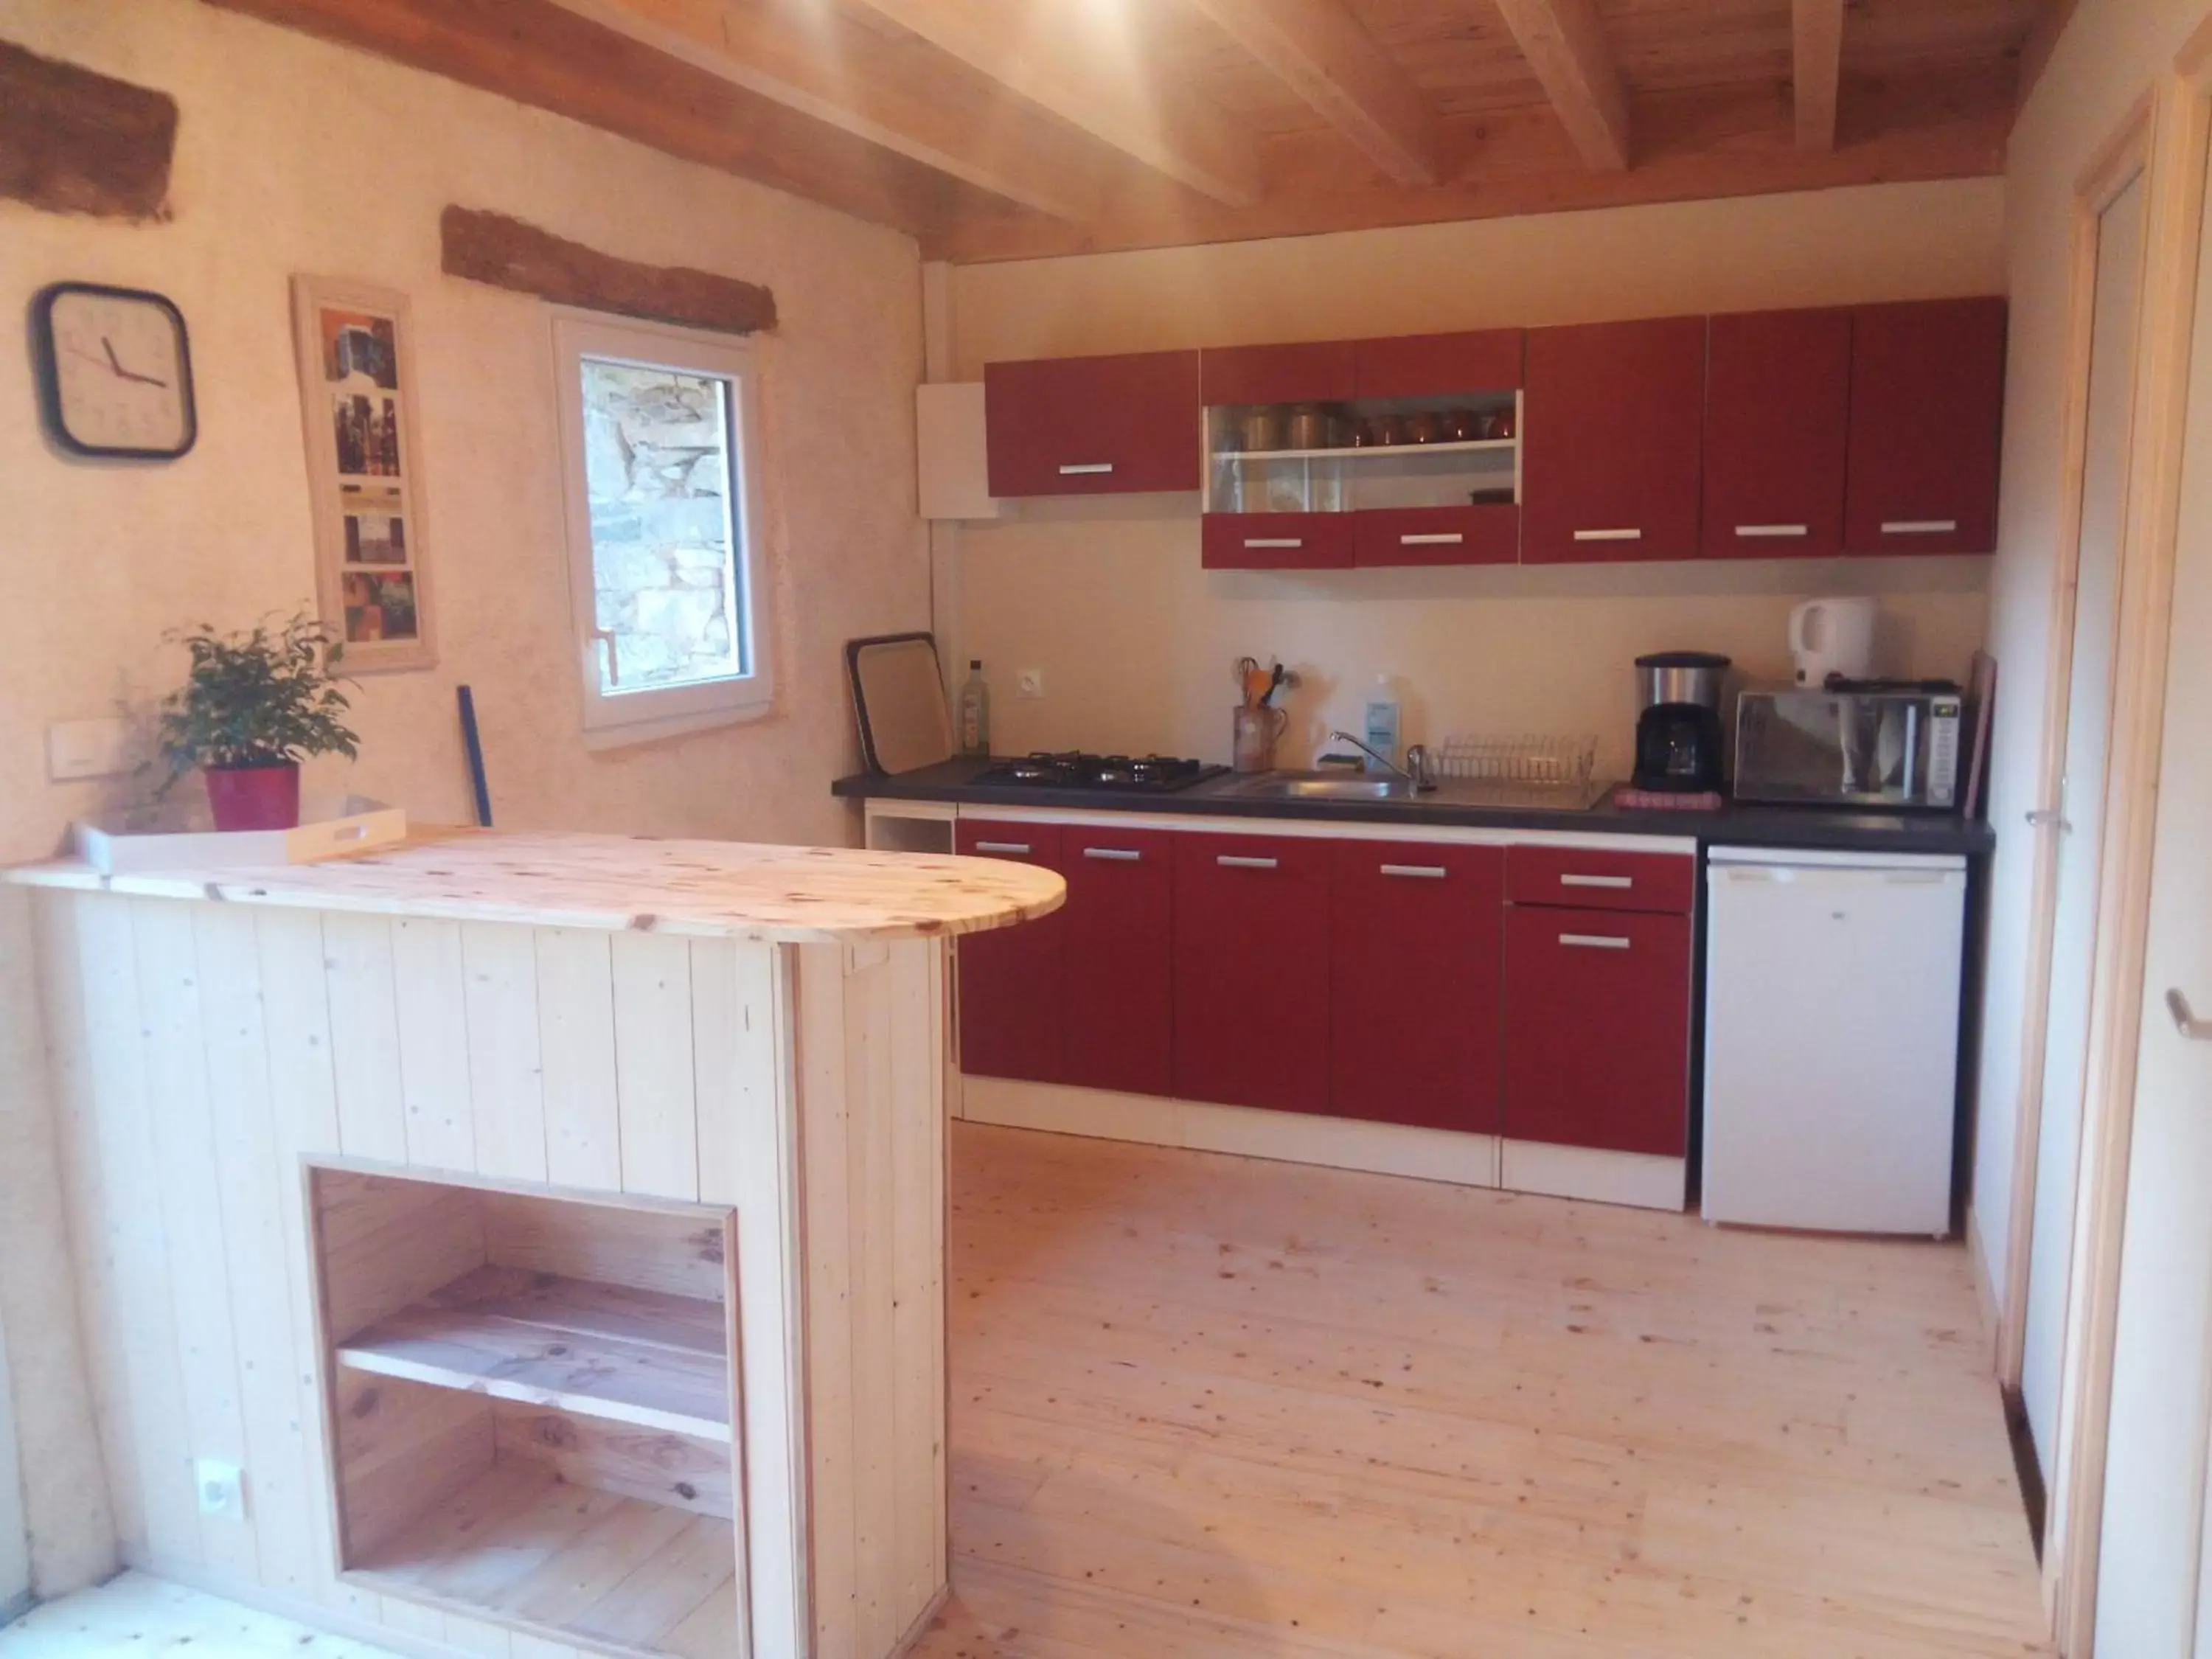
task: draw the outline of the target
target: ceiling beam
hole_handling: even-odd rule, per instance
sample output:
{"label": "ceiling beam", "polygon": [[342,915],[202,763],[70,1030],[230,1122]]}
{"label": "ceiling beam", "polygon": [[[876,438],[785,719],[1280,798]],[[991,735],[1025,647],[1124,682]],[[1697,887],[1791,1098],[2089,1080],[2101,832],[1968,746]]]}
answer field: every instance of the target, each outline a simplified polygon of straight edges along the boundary
{"label": "ceiling beam", "polygon": [[1820,152],[1832,151],[1836,144],[1842,46],[1845,0],[1792,0],[1794,122],[1796,143],[1802,149]]}
{"label": "ceiling beam", "polygon": [[802,24],[787,9],[758,3],[726,3],[726,0],[555,0],[566,9],[792,110],[1020,205],[1077,222],[1097,212],[1104,190],[1097,168],[1080,150],[1081,142],[1033,120],[1012,128],[973,99],[935,95],[885,58],[879,37],[827,13]]}
{"label": "ceiling beam", "polygon": [[1443,175],[1437,118],[1429,98],[1365,31],[1340,0],[1194,0],[1198,9],[1398,184],[1434,185]]}
{"label": "ceiling beam", "polygon": [[1006,88],[1166,177],[1224,206],[1249,206],[1262,194],[1257,145],[1206,107],[1161,101],[1144,85],[1112,37],[1100,38],[1111,16],[1066,0],[1043,6],[978,4],[975,0],[864,0],[872,9]]}
{"label": "ceiling beam", "polygon": [[666,153],[760,182],[874,222],[921,235],[957,210],[963,185],[813,121],[542,0],[205,0],[208,3],[354,47],[607,131]]}
{"label": "ceiling beam", "polygon": [[1629,101],[1594,0],[1496,0],[1504,21],[1581,155],[1591,167],[1616,171],[1627,169],[1632,156]]}

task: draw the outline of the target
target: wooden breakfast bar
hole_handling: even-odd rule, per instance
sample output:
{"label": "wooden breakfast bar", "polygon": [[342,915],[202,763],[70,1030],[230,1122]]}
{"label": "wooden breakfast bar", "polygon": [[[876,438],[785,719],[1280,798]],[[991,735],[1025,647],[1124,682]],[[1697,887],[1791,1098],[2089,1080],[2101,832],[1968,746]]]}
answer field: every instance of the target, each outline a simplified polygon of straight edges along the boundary
{"label": "wooden breakfast bar", "polygon": [[582,836],[459,832],[318,865],[109,877],[66,860],[6,872],[33,888],[40,992],[59,1102],[70,1218],[106,1469],[125,1559],[134,1565],[379,1644],[418,1653],[562,1659],[577,1653],[884,1659],[922,1627],[945,1590],[944,990],[949,938],[1041,916],[1062,902],[1060,878],[1024,865],[951,857]]}

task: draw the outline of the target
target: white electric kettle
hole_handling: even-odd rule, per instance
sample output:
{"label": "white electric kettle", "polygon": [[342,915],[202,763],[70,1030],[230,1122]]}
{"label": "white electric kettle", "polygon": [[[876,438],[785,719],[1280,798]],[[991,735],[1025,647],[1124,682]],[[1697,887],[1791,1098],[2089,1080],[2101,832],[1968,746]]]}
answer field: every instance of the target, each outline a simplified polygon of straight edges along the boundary
{"label": "white electric kettle", "polygon": [[1856,680],[1871,676],[1879,603],[1872,598],[1820,598],[1802,602],[1790,612],[1788,639],[1797,685],[1818,689],[1833,674]]}

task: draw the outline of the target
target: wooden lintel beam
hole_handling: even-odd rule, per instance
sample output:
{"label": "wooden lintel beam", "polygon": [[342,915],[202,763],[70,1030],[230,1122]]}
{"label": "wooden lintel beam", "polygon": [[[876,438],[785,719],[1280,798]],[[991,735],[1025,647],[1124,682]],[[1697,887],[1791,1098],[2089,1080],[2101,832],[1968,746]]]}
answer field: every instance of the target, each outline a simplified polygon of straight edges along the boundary
{"label": "wooden lintel beam", "polygon": [[1794,125],[1799,147],[1814,151],[1830,151],[1835,147],[1845,0],[1792,0]]}
{"label": "wooden lintel beam", "polygon": [[1443,174],[1436,110],[1428,97],[1375,41],[1340,0],[1194,0],[1197,8],[1398,184],[1433,185]]}
{"label": "wooden lintel beam", "polygon": [[1103,188],[1086,159],[1072,154],[1080,139],[1052,142],[1034,122],[1012,130],[986,110],[910,87],[894,64],[882,63],[866,33],[828,12],[809,26],[775,6],[726,3],[726,0],[556,0],[556,4],[805,115],[1029,209],[1079,222],[1097,211]]}
{"label": "wooden lintel beam", "polygon": [[1103,21],[1095,8],[1072,3],[1018,7],[966,0],[864,0],[871,9],[1019,97],[1171,179],[1226,206],[1249,206],[1262,194],[1258,145],[1210,110],[1163,100],[1130,77],[1115,61],[1116,52],[1089,34]]}
{"label": "wooden lintel beam", "polygon": [[1499,10],[1532,70],[1584,160],[1593,167],[1618,171],[1631,165],[1630,104],[1594,0],[1497,0]]}
{"label": "wooden lintel beam", "polygon": [[0,41],[0,194],[46,210],[137,220],[164,218],[179,110],[173,97]]}
{"label": "wooden lintel beam", "polygon": [[611,256],[504,215],[449,204],[441,216],[441,268],[446,274],[538,296],[556,303],[730,333],[746,334],[775,327],[777,314],[773,294],[763,287],[691,268],[653,266]]}

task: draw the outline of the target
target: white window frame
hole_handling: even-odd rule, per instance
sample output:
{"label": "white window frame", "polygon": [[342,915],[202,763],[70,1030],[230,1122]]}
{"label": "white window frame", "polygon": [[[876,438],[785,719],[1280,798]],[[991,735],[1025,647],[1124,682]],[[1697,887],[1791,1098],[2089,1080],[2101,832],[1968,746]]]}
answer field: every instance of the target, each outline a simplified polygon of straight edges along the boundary
{"label": "white window frame", "polygon": [[[774,696],[770,602],[759,499],[763,482],[758,434],[757,365],[750,343],[728,336],[555,307],[551,321],[572,620],[586,744],[593,748],[634,743],[757,718],[769,711]],[[732,629],[747,672],[707,683],[611,693],[602,690],[593,545],[586,471],[581,363],[588,356],[724,378],[732,387],[730,503],[739,603]]]}

